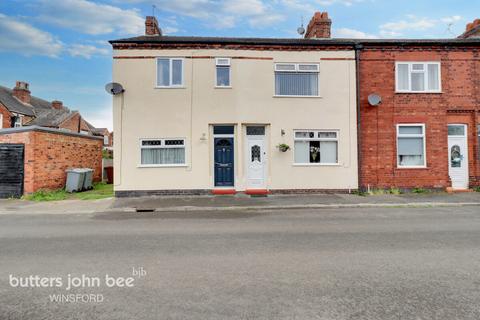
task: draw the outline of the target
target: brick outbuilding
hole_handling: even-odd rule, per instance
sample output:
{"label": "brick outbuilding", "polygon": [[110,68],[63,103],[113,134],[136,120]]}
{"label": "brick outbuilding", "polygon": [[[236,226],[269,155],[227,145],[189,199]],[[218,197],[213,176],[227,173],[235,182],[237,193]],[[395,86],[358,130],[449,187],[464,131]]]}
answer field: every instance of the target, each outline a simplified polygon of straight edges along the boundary
{"label": "brick outbuilding", "polygon": [[[25,127],[0,130],[0,147],[4,147],[4,154],[3,161],[8,161],[8,146],[23,146],[23,171],[20,165],[18,172],[24,171],[23,184],[23,193],[26,194],[34,192],[41,189],[57,189],[65,186],[66,176],[66,170],[70,168],[81,167],[93,169],[93,181],[100,181],[102,173],[102,154],[103,138],[42,127],[34,126]],[[6,180],[1,178],[0,187],[5,190],[10,186],[4,185]],[[16,172],[9,172],[10,176],[15,176]]]}

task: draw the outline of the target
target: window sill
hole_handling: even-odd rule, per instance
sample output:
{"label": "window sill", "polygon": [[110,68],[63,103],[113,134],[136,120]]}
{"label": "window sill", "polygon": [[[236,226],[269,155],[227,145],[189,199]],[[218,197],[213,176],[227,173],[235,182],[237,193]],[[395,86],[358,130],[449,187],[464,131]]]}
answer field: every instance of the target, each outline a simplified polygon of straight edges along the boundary
{"label": "window sill", "polygon": [[306,96],[298,95],[300,96],[296,95],[273,95],[273,98],[322,98],[322,96]]}
{"label": "window sill", "polygon": [[395,91],[396,94],[441,94],[444,92],[440,91]]}
{"label": "window sill", "polygon": [[174,167],[174,168],[188,167],[187,164],[160,164],[156,165],[137,165],[137,168],[165,168]]}
{"label": "window sill", "polygon": [[154,89],[186,89],[186,86],[155,86]]}
{"label": "window sill", "polygon": [[317,167],[321,166],[330,167],[337,167],[342,166],[338,163],[294,163],[293,166],[300,167]]}
{"label": "window sill", "polygon": [[428,169],[428,167],[426,166],[398,166],[395,168],[400,169],[402,170],[403,169]]}
{"label": "window sill", "polygon": [[214,86],[214,89],[232,89],[232,86]]}

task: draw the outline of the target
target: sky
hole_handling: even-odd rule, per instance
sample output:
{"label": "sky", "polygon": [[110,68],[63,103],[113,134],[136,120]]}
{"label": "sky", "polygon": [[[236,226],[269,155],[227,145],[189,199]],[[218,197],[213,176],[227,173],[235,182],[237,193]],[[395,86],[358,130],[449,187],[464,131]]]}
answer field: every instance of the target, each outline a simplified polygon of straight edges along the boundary
{"label": "sky", "polygon": [[315,11],[327,11],[332,21],[332,35],[338,38],[451,38],[463,33],[466,23],[480,17],[480,0],[259,0],[91,0],[0,0],[0,86],[13,87],[16,80],[28,82],[33,95],[50,101],[57,99],[73,110],[79,110],[86,119],[96,126],[112,129],[111,98],[104,90],[104,85],[111,81],[111,47],[107,41],[144,34],[144,16],[155,14],[164,33],[173,36],[177,35],[249,37],[277,37],[292,38],[299,37],[295,30],[302,24],[306,25]]}

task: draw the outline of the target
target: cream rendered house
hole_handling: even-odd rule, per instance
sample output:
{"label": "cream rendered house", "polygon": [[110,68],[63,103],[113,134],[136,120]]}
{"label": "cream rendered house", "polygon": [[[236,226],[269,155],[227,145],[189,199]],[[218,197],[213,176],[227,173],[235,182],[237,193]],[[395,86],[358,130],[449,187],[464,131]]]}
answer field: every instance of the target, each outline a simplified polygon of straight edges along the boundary
{"label": "cream rendered house", "polygon": [[356,189],[358,178],[357,157],[355,53],[353,43],[346,40],[311,38],[329,36],[331,23],[326,14],[316,14],[308,26],[306,39],[265,39],[178,37],[162,36],[155,18],[147,16],[145,36],[111,41],[113,48],[113,81],[122,85],[125,91],[113,98],[115,142],[115,191],[117,196],[152,194],[171,194],[300,192]]}

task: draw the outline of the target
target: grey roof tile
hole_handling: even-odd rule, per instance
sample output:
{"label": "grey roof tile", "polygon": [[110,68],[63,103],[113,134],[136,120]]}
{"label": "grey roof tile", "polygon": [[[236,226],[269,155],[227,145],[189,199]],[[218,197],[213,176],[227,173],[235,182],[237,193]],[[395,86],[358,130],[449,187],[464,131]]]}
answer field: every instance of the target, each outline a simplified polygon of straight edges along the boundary
{"label": "grey roof tile", "polygon": [[13,90],[2,86],[0,86],[0,102],[11,112],[17,113],[29,116],[35,116],[33,105],[28,105],[23,103],[13,96]]}

